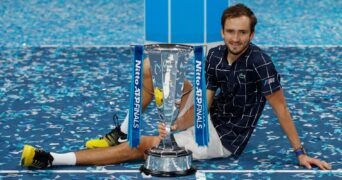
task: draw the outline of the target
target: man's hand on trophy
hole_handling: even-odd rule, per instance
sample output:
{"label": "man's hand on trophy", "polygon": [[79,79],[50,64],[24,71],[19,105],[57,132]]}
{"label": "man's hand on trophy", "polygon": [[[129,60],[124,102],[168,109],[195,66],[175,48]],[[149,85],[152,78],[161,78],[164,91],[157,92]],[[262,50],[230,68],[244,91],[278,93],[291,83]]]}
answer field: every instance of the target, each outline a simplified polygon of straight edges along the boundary
{"label": "man's hand on trophy", "polygon": [[172,125],[170,129],[170,127],[166,127],[165,123],[159,123],[158,126],[158,130],[160,139],[164,139],[167,135],[169,135],[171,131],[175,131],[176,129],[176,125]]}
{"label": "man's hand on trophy", "polygon": [[165,138],[167,134],[166,125],[163,123],[159,123],[158,126],[159,137],[160,139],[164,139]]}

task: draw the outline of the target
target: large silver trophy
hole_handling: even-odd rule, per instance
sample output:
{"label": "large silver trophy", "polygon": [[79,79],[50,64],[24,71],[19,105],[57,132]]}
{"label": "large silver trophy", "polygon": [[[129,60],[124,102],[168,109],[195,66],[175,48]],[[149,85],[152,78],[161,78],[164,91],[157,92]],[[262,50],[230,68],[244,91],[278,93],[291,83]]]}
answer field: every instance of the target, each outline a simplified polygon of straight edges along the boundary
{"label": "large silver trophy", "polygon": [[[155,100],[160,120],[166,124],[167,129],[169,129],[178,116],[179,110],[179,105],[183,92],[183,86],[185,78],[187,65],[189,63],[193,60],[193,46],[170,44],[152,44],[144,46],[145,53],[145,57],[147,57],[150,62],[150,69],[152,77]],[[144,165],[139,169],[146,174],[156,176],[180,176],[192,174],[196,172],[192,165],[192,152],[179,147],[177,145],[169,132],[169,135],[161,142],[159,146],[146,151],[147,158]]]}

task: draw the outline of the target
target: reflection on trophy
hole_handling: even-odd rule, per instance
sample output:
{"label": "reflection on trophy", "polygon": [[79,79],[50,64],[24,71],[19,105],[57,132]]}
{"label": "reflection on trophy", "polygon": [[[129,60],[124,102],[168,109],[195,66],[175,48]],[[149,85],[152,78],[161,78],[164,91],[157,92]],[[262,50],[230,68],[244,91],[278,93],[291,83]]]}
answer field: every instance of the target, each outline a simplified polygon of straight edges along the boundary
{"label": "reflection on trophy", "polygon": [[[171,44],[153,44],[149,45],[145,45],[145,53],[150,62],[151,71],[153,83],[155,100],[161,122],[166,124],[167,129],[169,129],[178,116],[179,110],[178,105],[182,96],[183,83],[184,83],[187,64],[193,60],[193,47],[191,46]],[[197,171],[192,166],[192,152],[179,147],[176,144],[169,134],[160,144],[160,145],[145,152],[147,156],[146,162],[140,169],[142,172],[156,176],[179,176],[192,174]]]}

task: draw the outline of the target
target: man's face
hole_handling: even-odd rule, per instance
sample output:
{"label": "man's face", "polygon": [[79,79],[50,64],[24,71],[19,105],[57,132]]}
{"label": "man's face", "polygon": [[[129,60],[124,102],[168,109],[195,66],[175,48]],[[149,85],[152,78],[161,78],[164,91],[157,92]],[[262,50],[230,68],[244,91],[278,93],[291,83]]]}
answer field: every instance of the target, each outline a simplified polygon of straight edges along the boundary
{"label": "man's face", "polygon": [[251,32],[250,24],[250,20],[249,18],[245,16],[240,16],[242,17],[230,18],[226,19],[225,23],[224,28],[221,32],[222,38],[223,38],[225,43],[228,48],[229,52],[235,55],[241,55],[247,48],[251,40],[253,39],[254,33]]}

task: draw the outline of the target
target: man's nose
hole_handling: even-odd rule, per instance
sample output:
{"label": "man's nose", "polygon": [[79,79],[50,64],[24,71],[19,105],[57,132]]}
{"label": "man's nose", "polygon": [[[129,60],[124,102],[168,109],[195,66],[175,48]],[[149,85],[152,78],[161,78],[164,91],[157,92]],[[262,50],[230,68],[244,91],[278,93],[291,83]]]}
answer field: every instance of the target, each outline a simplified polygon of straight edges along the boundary
{"label": "man's nose", "polygon": [[232,38],[233,42],[234,40],[235,42],[240,40],[240,38],[239,33],[234,33]]}

